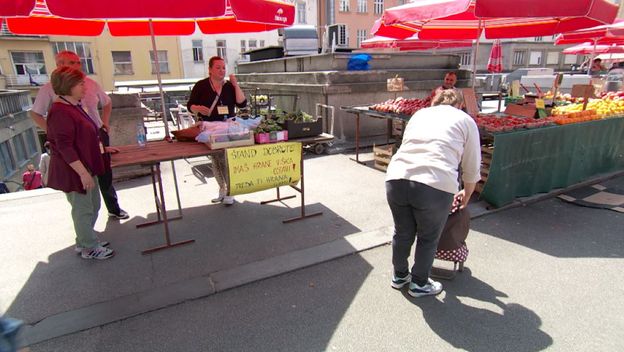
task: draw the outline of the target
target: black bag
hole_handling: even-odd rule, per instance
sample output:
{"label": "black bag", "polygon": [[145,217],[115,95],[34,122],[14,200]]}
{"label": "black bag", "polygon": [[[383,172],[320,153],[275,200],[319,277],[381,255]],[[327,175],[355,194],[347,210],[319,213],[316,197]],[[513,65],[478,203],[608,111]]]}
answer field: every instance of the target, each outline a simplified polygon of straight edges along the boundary
{"label": "black bag", "polygon": [[470,214],[467,208],[461,209],[458,208],[450,214],[440,237],[436,253],[435,258],[438,259],[462,263],[466,261],[468,254],[468,249],[465,242],[469,231],[470,223]]}

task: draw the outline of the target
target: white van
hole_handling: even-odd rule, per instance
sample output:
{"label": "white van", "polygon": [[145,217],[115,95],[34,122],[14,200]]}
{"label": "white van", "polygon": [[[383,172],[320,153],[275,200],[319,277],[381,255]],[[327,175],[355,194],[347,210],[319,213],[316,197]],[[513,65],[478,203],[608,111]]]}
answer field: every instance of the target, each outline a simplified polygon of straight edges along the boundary
{"label": "white van", "polygon": [[292,26],[279,31],[282,33],[282,43],[284,50],[284,56],[307,55],[311,55],[318,54],[319,46],[319,41],[317,31],[314,26]]}

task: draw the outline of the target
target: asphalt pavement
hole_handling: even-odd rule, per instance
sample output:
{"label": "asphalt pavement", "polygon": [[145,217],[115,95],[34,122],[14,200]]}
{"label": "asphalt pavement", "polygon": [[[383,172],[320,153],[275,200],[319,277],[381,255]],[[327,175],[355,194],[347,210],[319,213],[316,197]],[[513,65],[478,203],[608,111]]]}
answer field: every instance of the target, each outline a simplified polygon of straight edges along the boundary
{"label": "asphalt pavement", "polygon": [[[623,293],[624,215],[612,211],[577,207],[556,198],[474,219],[468,241],[470,252],[465,271],[451,281],[443,281],[446,290],[437,297],[413,298],[390,287],[391,269],[391,247],[386,245],[303,269],[81,332],[53,339],[30,347],[34,351],[382,351],[543,351],[621,351],[624,347],[624,322],[621,299]],[[436,262],[436,266],[447,267],[448,263]]]}

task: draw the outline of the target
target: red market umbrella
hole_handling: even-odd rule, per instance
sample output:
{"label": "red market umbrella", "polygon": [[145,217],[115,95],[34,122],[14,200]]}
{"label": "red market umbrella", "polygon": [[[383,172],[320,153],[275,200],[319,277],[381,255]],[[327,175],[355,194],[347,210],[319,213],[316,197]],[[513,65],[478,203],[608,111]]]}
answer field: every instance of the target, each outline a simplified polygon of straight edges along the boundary
{"label": "red market umbrella", "polygon": [[[17,11],[11,0],[0,0],[0,15],[5,17],[8,29],[14,34],[43,35],[99,36],[107,25],[112,36],[151,36],[153,52],[157,52],[155,35],[188,35],[193,33],[197,25],[203,33],[234,33],[263,31],[290,26],[294,20],[294,6],[284,2],[272,0],[178,0],[174,1],[164,0],[109,0],[105,1],[83,0],[18,0],[19,7]],[[164,101],[160,73],[157,69],[157,78],[162,100]],[[169,134],[165,108],[163,103],[163,114],[166,136]],[[27,14],[23,15],[28,4],[35,8]],[[156,67],[159,67],[158,55],[154,55]]]}
{"label": "red market umbrella", "polygon": [[591,43],[587,42],[582,44],[570,47],[563,50],[562,53],[570,55],[578,55],[599,54],[624,53],[624,46],[618,45],[597,45],[595,46]]}
{"label": "red market umbrella", "polygon": [[[410,3],[385,10],[381,18],[381,28],[374,28],[373,34],[395,37],[399,35],[398,39],[406,38],[408,32],[419,33],[420,39],[477,39],[483,30],[487,39],[513,38],[551,35],[599,25],[613,23],[617,14],[618,6],[606,0],[428,0],[415,0]],[[388,26],[395,27],[391,29],[383,28]],[[385,33],[376,32],[381,30]]]}
{"label": "red market umbrella", "polygon": [[500,40],[495,40],[492,46],[489,59],[488,61],[487,70],[492,73],[498,73],[502,72],[503,68],[502,61],[502,46]]}
{"label": "red market umbrella", "polygon": [[[412,33],[418,33],[419,38],[427,40],[448,39],[477,39],[474,58],[478,55],[479,40],[483,31],[486,38],[495,39],[550,35],[614,22],[619,7],[607,0],[551,0],[547,1],[537,0],[415,0],[410,3],[385,10],[379,22],[375,24],[372,30],[372,34],[394,37],[401,39],[408,37]],[[476,63],[473,59],[473,74],[476,69]]]}
{"label": "red market umbrella", "polygon": [[[204,34],[258,32],[290,26],[294,20],[294,6],[280,1],[264,0],[212,0],[208,1],[182,0],[174,2],[163,0],[131,1],[132,6],[125,6],[121,0],[114,0],[105,2],[83,1],[75,5],[81,12],[71,7],[77,1],[55,0],[37,0],[35,9],[26,17],[10,17],[6,19],[8,30],[14,34],[95,36],[101,34],[106,25],[113,36],[150,36],[153,30],[153,35],[188,35],[194,32],[197,25]],[[144,2],[149,3],[148,10],[141,12],[135,8],[139,5],[147,6]],[[95,16],[95,10],[101,10],[104,16]],[[7,12],[0,6],[0,14]],[[250,12],[250,7],[255,9],[255,13]],[[171,11],[169,17],[164,15]]]}
{"label": "red market umbrella", "polygon": [[594,27],[582,29],[570,32],[563,33],[558,35],[555,40],[555,45],[574,44],[586,42],[596,42],[596,44],[614,44],[624,42],[624,19],[617,18],[613,24],[602,25]]}
{"label": "red market umbrella", "polygon": [[437,41],[428,41],[420,40],[417,35],[416,35],[409,38],[401,40],[393,38],[378,36],[365,40],[361,43],[361,47],[367,49],[390,48],[398,49],[400,51],[423,50],[441,49],[448,48],[465,47],[472,46],[472,40],[459,40]]}

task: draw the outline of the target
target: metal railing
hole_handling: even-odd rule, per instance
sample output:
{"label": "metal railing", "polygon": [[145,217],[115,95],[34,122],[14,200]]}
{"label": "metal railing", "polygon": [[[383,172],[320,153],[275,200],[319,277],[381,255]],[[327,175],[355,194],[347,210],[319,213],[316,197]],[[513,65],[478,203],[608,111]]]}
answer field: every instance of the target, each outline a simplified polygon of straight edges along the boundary
{"label": "metal railing", "polygon": [[28,91],[0,91],[0,117],[2,117],[13,114],[29,110],[31,105],[30,95]]}
{"label": "metal railing", "polygon": [[5,75],[6,86],[9,87],[39,86],[41,86],[49,82],[49,76],[46,74],[35,74],[33,75]]}

